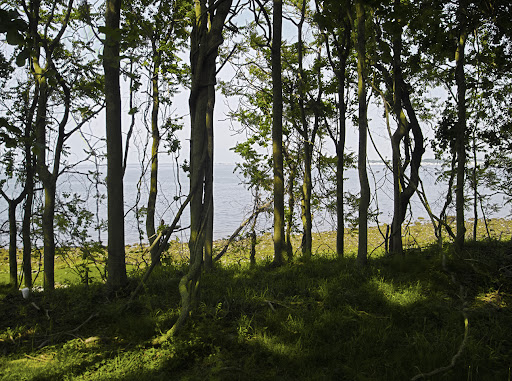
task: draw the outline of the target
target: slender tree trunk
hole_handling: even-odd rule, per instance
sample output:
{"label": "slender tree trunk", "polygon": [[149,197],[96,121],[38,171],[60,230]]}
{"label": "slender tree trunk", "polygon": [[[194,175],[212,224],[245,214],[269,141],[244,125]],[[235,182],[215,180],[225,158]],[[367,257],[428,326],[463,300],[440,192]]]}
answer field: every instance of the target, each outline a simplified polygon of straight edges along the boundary
{"label": "slender tree trunk", "polygon": [[394,0],[394,6],[396,30],[393,36],[393,111],[398,121],[398,126],[391,138],[392,154],[393,184],[394,193],[393,202],[393,217],[391,226],[390,245],[390,254],[403,254],[402,231],[402,196],[404,185],[404,175],[405,167],[402,162],[400,147],[408,133],[408,122],[402,108],[402,100],[403,96],[402,92],[401,79],[402,27],[399,8],[400,4],[400,0]]}
{"label": "slender tree trunk", "polygon": [[303,24],[305,20],[305,16],[306,2],[303,0],[301,8],[301,19],[297,26],[298,32],[298,39],[297,48],[299,76],[299,93],[298,97],[301,125],[301,131],[299,131],[302,137],[304,146],[304,173],[302,189],[302,201],[301,199],[303,228],[302,255],[305,260],[310,260],[312,253],[312,217],[311,212],[312,164],[313,147],[315,136],[315,132],[309,133],[309,128],[304,104],[306,96],[304,86],[303,53],[304,48],[303,43]]}
{"label": "slender tree trunk", "polygon": [[120,42],[113,32],[119,30],[120,22],[121,0],[106,0],[105,26],[111,32],[106,34],[104,45],[104,54],[103,63],[105,75],[106,121],[107,156],[108,236],[108,274],[107,283],[110,289],[117,289],[123,287],[127,281],[125,257],[124,205],[123,186],[123,160],[121,114],[121,104],[119,76],[120,72]]}
{"label": "slender tree trunk", "polygon": [[475,241],[477,240],[478,218],[478,163],[477,159],[476,138],[474,131],[473,133],[473,163],[474,167],[472,172],[473,182],[473,217],[474,221],[473,228],[473,240]]}
{"label": "slender tree trunk", "polygon": [[45,185],[43,181],[45,198],[42,220],[44,255],[44,290],[53,290],[55,285],[54,272],[55,248],[55,238],[53,224],[54,226],[55,200],[55,182],[47,180]]}
{"label": "slender tree trunk", "polygon": [[336,248],[338,257],[344,257],[344,174],[345,163],[344,156],[346,133],[346,106],[344,96],[345,98],[345,64],[343,63],[341,70],[342,74],[338,76],[339,120],[339,135],[336,147],[337,158],[336,177],[336,199],[337,221],[337,227]]}
{"label": "slender tree trunk", "polygon": [[312,222],[311,205],[312,183],[311,167],[312,151],[312,147],[310,141],[305,141],[304,146],[304,174],[302,190],[302,215],[304,232],[303,230],[303,243],[302,252],[304,260],[310,260],[312,253]]}
{"label": "slender tree trunk", "polygon": [[[160,55],[157,50],[155,42],[153,42],[153,63],[152,86],[152,112],[151,116],[152,136],[151,165],[151,172],[146,221],[146,230],[150,244],[151,246],[156,238],[155,217],[156,202],[158,189],[158,153],[160,141],[160,136],[158,120],[160,98],[159,97],[159,81],[160,59]],[[160,256],[156,256],[159,247],[156,244],[151,251],[151,259],[159,264],[160,262]]]}
{"label": "slender tree trunk", "polygon": [[37,108],[39,92],[39,85],[36,80],[34,94],[31,106],[26,108],[27,112],[25,119],[24,143],[26,176],[25,183],[25,191],[26,195],[23,214],[22,229],[23,257],[23,277],[25,287],[32,288],[32,251],[31,230],[32,210],[34,195],[34,172],[36,165],[32,151],[34,147],[33,136],[33,122],[34,114]]}
{"label": "slender tree trunk", "polygon": [[[31,267],[32,253],[31,228],[30,226],[32,215],[32,208],[34,195],[32,173],[27,176],[30,176],[30,182],[27,186],[27,193],[25,201],[24,209],[24,213],[22,225],[23,256],[23,263],[24,283],[25,287],[32,288],[32,265]],[[30,168],[30,173],[32,170]]]}
{"label": "slender tree trunk", "polygon": [[283,130],[282,126],[283,110],[281,69],[282,18],[282,0],[273,0],[273,21],[272,62],[273,107],[273,112],[272,135],[273,144],[274,200],[274,264],[281,265],[284,261],[284,252],[285,248],[284,235],[284,186],[283,157],[282,136]]}
{"label": "slender tree trunk", "polygon": [[[213,86],[208,86],[207,103],[206,125],[207,141],[207,156],[205,174],[205,202],[208,206],[206,216],[205,249],[204,255],[205,261],[205,269],[210,270],[213,268],[213,223],[214,209],[213,186],[214,143],[214,125],[215,87]],[[216,83],[215,60],[213,60],[212,65],[213,69],[210,69],[209,74],[210,74],[209,83]]]}
{"label": "slender tree trunk", "polygon": [[456,223],[457,227],[455,245],[456,250],[460,252],[463,248],[465,236],[464,205],[464,181],[466,161],[465,140],[466,142],[466,83],[464,67],[465,63],[465,49],[467,34],[463,12],[460,8],[458,11],[458,17],[460,32],[457,43],[457,47],[455,55],[456,68],[455,69],[455,77],[457,88],[457,111],[458,117],[455,147],[457,158],[456,199]]}
{"label": "slender tree trunk", "polygon": [[287,258],[290,262],[293,258],[293,246],[291,240],[293,224],[294,217],[295,201],[295,196],[294,192],[296,172],[296,165],[291,163],[290,164],[290,171],[288,179],[288,211],[286,223],[285,242]]}
{"label": "slender tree trunk", "polygon": [[[337,81],[338,105],[337,103],[338,119],[337,131],[335,132],[328,128],[328,131],[335,145],[337,158],[336,169],[336,204],[337,226],[336,250],[338,257],[344,257],[344,222],[345,218],[344,213],[344,180],[345,158],[344,154],[346,138],[346,114],[347,106],[345,100],[345,96],[347,60],[351,50],[351,36],[352,28],[351,24],[347,18],[346,10],[342,10],[339,15],[339,19],[342,20],[343,34],[343,39],[340,41],[336,32],[331,30],[331,34],[339,61],[339,66],[335,64],[332,58],[329,37],[324,32],[325,45],[329,62],[334,71]],[[316,1],[318,12],[318,1]]]}
{"label": "slender tree trunk", "polygon": [[357,263],[364,266],[367,262],[368,230],[368,211],[370,200],[370,191],[366,167],[367,145],[367,131],[368,127],[367,114],[366,91],[366,62],[366,42],[365,31],[366,13],[361,0],[356,1],[357,45],[358,89],[359,115],[358,123],[359,125],[359,140],[358,167],[359,179],[361,191],[359,209],[359,225],[358,246]]}
{"label": "slender tree trunk", "polygon": [[17,246],[16,239],[17,235],[16,216],[16,205],[13,200],[9,200],[8,214],[9,216],[9,266],[10,280],[10,284],[13,289],[17,289],[18,285],[17,274]]}
{"label": "slender tree trunk", "polygon": [[55,182],[51,174],[48,170],[46,163],[47,144],[46,137],[46,129],[47,107],[49,92],[47,81],[47,72],[39,67],[39,65],[36,65],[36,78],[39,84],[39,90],[37,111],[35,124],[37,171],[43,185],[44,191],[44,202],[42,220],[43,243],[44,257],[44,289],[49,291],[54,289],[54,263],[55,251],[54,224],[55,190]]}
{"label": "slender tree trunk", "polygon": [[[250,264],[253,268],[256,264],[256,252],[257,236],[256,231],[257,219],[258,215],[256,214],[251,225],[250,238]],[[257,185],[255,189],[254,202],[254,212],[252,213],[256,213],[260,200],[259,193],[259,189]]]}

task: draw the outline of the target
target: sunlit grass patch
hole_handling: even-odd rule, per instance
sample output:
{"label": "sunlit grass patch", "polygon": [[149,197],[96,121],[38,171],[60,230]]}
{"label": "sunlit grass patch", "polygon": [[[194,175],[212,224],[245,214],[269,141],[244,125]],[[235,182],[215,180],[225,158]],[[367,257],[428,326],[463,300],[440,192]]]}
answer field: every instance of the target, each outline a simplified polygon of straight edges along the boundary
{"label": "sunlit grass patch", "polygon": [[398,305],[403,306],[407,306],[426,299],[426,298],[423,294],[423,289],[420,282],[413,284],[401,286],[396,286],[391,282],[387,281],[382,278],[374,278],[369,282],[372,284],[382,293],[388,302]]}

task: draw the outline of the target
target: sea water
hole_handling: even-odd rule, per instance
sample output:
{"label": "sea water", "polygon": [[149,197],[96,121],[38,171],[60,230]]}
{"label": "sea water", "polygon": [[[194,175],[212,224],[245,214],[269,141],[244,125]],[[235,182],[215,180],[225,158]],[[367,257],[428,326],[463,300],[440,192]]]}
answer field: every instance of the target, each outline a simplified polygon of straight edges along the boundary
{"label": "sea water", "polygon": [[[249,189],[244,178],[235,170],[235,164],[214,164],[214,239],[228,238],[252,212],[254,205],[254,189]],[[130,244],[148,241],[145,232],[145,209],[147,205],[149,182],[149,170],[139,164],[129,164],[124,175],[125,227],[125,243]],[[107,214],[106,188],[104,183],[96,186],[90,180],[95,170],[95,166],[82,164],[69,173],[61,175],[58,184],[58,198],[63,205],[69,204],[75,193],[84,201],[80,205],[92,213],[94,224],[101,222],[106,224]],[[159,187],[156,211],[157,226],[162,219],[165,224],[170,224],[189,191],[189,177],[177,163],[160,163],[158,177]],[[373,162],[369,167],[368,174],[372,194],[371,207],[374,216],[369,221],[370,225],[391,222],[393,211],[393,191],[392,176],[389,169],[382,163]],[[426,163],[421,168],[421,177],[426,196],[434,213],[439,214],[446,199],[447,181],[438,179],[442,169],[439,163]],[[335,217],[324,208],[325,197],[320,197],[317,206],[313,209],[314,223],[313,227],[315,231],[335,230]],[[411,220],[429,220],[429,216],[416,193],[411,200],[408,216]],[[8,227],[7,204],[4,199],[0,199],[0,245],[5,246],[8,241]],[[359,191],[358,173],[356,169],[347,169],[345,173],[344,191],[357,195]],[[485,217],[509,217],[510,209],[506,207],[502,195],[494,195],[488,199],[488,203],[496,205],[498,209]],[[174,239],[188,240],[189,212],[187,207],[178,224],[184,229],[174,234]],[[272,215],[263,213],[258,218],[257,229],[259,233],[272,230]],[[107,241],[107,234],[105,230],[98,231],[91,227],[88,231],[91,240]],[[18,190],[10,181],[6,190],[14,196]],[[296,205],[296,221],[300,231],[300,205]],[[100,180],[105,181],[106,167],[100,167]],[[490,195],[489,189],[481,188],[479,193]],[[471,218],[474,213],[470,210],[466,210],[466,218]],[[263,193],[259,196],[263,199],[271,195]],[[19,206],[18,217],[21,221],[21,206]],[[453,205],[447,214],[454,214]]]}

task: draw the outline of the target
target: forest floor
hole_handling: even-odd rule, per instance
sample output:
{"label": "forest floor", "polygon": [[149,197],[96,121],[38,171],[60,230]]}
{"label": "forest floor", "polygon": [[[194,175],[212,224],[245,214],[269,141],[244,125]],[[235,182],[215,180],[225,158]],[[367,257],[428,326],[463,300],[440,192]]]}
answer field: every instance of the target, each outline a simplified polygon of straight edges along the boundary
{"label": "forest floor", "polygon": [[248,243],[243,239],[236,241],[222,262],[212,271],[202,275],[200,302],[180,334],[161,345],[153,345],[153,341],[172,326],[179,313],[178,281],[186,269],[186,245],[174,240],[162,266],[152,274],[142,293],[130,304],[129,297],[145,270],[144,258],[136,245],[129,249],[130,283],[125,291],[115,296],[107,294],[104,286],[92,272],[90,285],[80,284],[79,271],[66,268],[81,261],[73,253],[58,261],[57,279],[62,286],[48,294],[36,291],[26,300],[17,292],[10,292],[4,280],[0,290],[0,380],[354,380],[405,380],[436,369],[440,372],[428,379],[451,380],[510,380],[512,372],[512,252],[510,221],[494,220],[489,228],[490,240],[484,228],[476,242],[468,242],[461,256],[454,254],[449,243],[441,249],[433,243],[427,224],[412,224],[406,234],[406,255],[392,258],[383,255],[382,237],[376,228],[370,230],[369,265],[364,269],[357,266],[354,259],[357,240],[356,232],[346,231],[347,256],[338,259],[334,253],[335,233],[325,233],[315,236],[314,256],[308,263],[297,259],[279,268],[269,267],[273,245],[267,235],[260,237],[257,248],[258,265],[250,267],[248,257]]}

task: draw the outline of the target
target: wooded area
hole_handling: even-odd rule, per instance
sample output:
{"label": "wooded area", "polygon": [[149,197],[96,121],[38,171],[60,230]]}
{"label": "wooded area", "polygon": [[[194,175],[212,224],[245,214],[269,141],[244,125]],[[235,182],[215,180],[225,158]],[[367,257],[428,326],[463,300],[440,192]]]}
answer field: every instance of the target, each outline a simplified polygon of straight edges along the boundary
{"label": "wooded area", "polygon": [[[493,226],[492,209],[505,209],[512,198],[512,8],[506,0],[382,0],[196,0],[16,1],[4,0],[0,6],[0,193],[8,208],[0,233],[8,239],[8,284],[4,286],[2,310],[12,309],[1,323],[0,348],[13,357],[65,343],[92,319],[143,319],[145,308],[168,315],[136,338],[178,362],[169,368],[185,377],[230,379],[319,378],[379,379],[426,378],[442,372],[455,379],[510,376],[512,344],[503,325],[511,324],[512,266],[510,232]],[[408,320],[408,335],[463,318],[463,337],[449,330],[443,354],[418,353],[412,365],[398,360],[397,373],[361,363],[334,365],[332,357],[316,358],[329,342],[328,332],[339,322],[345,331],[355,321],[368,342],[355,342],[365,353],[373,328],[376,336],[386,335],[377,322],[362,319],[402,319],[408,313],[425,318],[423,328]],[[227,116],[242,138],[232,150],[240,156],[235,168],[254,197],[253,212],[227,242],[214,242],[214,135],[219,132],[214,112],[219,91],[236,104]],[[280,337],[283,320],[297,324],[277,347],[288,345],[296,333],[314,349],[307,359],[278,351],[291,370],[299,363],[318,363],[317,376],[272,372],[273,364],[262,364],[263,374],[246,375],[262,362],[258,351],[242,365],[236,352],[209,365],[207,359],[223,351],[222,346],[249,342],[263,325]],[[380,157],[391,175],[393,211],[391,224],[380,224],[369,177],[368,147],[374,140],[376,114],[384,121],[392,158]],[[434,213],[422,183],[421,170],[427,150],[444,169],[439,175],[447,186],[442,212]],[[54,306],[84,304],[74,327],[34,329],[29,351],[27,327],[46,317],[53,322]],[[162,156],[188,175],[189,192],[174,196],[159,184]],[[322,207],[333,216],[335,243],[321,256],[317,253],[323,241],[313,231],[313,215]],[[124,198],[125,175],[130,150],[137,150],[141,171],[135,206]],[[178,262],[171,237],[180,227],[182,213],[189,213],[187,262]],[[125,224],[132,212],[139,226],[140,244],[134,269],[125,240]],[[73,300],[56,277],[56,262],[63,263],[79,276],[75,291],[84,297]],[[409,228],[412,196],[419,198],[430,219],[415,236]],[[87,185],[87,195],[71,194],[58,188],[66,174],[79,174]],[[471,313],[491,342],[478,347],[468,330]],[[189,122],[174,115],[178,93],[188,93]],[[170,225],[159,219],[158,199],[166,199],[176,213]],[[255,300],[237,293],[239,277],[245,290],[269,286],[271,291]],[[355,195],[345,189],[346,170],[356,168],[360,187]],[[256,232],[257,218],[262,212],[273,216],[272,232]],[[210,320],[225,334],[218,345],[204,337]],[[385,302],[382,296],[409,293],[414,302]],[[83,313],[101,298],[108,300],[107,312]],[[234,314],[240,339],[233,344],[231,326],[221,318]],[[393,332],[379,349],[386,350],[401,335]],[[92,378],[83,362],[73,377]],[[498,353],[489,367],[484,366],[486,358],[488,347]],[[491,205],[489,192],[503,197],[503,205]],[[346,142],[349,127],[357,131],[357,141]],[[247,267],[233,265],[241,257],[251,258]],[[195,358],[205,362],[192,368],[182,365]],[[109,349],[120,345],[116,335],[110,334]],[[263,251],[261,243],[272,239],[272,251]],[[32,293],[27,302],[19,294],[22,287]],[[357,235],[357,245],[348,245],[348,233]],[[147,373],[148,380],[170,374],[162,372]],[[40,269],[43,275],[42,290],[35,288]],[[184,144],[190,144],[188,158],[180,154]],[[83,163],[94,165],[94,169],[81,174]],[[423,244],[406,244],[408,234]],[[424,240],[427,229],[435,235],[429,243]],[[186,128],[189,142],[177,137]],[[153,300],[160,286],[162,301]],[[346,346],[335,349],[349,357]],[[238,253],[228,246],[245,245]],[[349,343],[346,332],[337,339]],[[46,338],[35,346],[34,336]],[[108,241],[105,247],[101,237],[106,231]],[[106,197],[98,190],[106,185]],[[376,243],[370,233],[379,232]],[[107,219],[99,217],[106,207]],[[144,186],[148,197],[141,201]]]}

